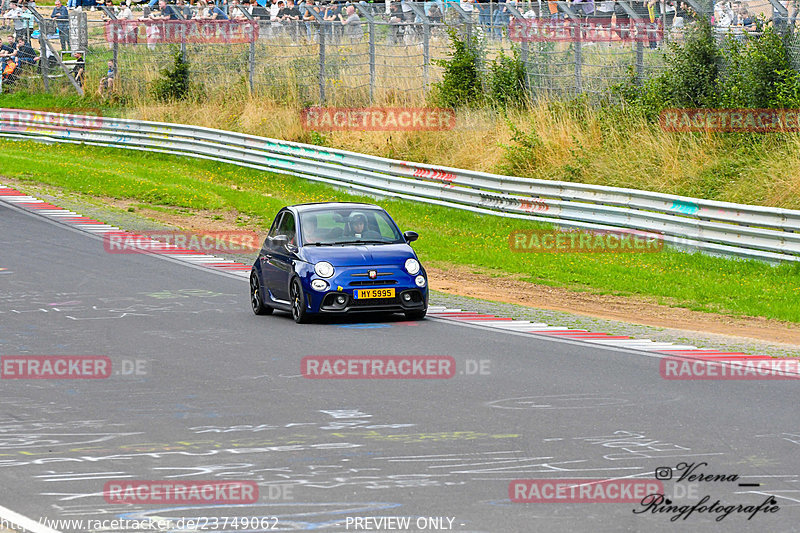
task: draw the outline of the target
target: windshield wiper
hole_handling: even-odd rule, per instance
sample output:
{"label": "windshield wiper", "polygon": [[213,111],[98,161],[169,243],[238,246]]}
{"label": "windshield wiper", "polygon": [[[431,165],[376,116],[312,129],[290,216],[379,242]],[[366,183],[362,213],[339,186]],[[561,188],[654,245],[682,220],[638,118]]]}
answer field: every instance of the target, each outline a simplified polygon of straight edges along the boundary
{"label": "windshield wiper", "polygon": [[391,243],[386,241],[380,240],[352,240],[348,241],[338,241],[329,244],[334,245],[357,244],[389,244]]}

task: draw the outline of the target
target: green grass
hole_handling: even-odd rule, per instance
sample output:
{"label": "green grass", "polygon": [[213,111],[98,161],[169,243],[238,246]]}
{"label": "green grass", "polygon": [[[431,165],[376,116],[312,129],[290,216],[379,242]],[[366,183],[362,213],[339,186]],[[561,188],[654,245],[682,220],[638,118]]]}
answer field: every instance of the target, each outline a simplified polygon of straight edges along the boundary
{"label": "green grass", "polygon": [[[707,312],[759,316],[800,323],[800,264],[775,266],[753,261],[731,260],[668,250],[646,254],[562,254],[516,253],[509,250],[508,238],[511,231],[546,227],[538,224],[399,200],[377,201],[389,211],[403,230],[413,229],[421,233],[421,239],[414,245],[423,261],[429,263],[467,265],[495,269],[495,273],[516,275],[536,283],[604,294],[647,296],[663,303]],[[186,158],[94,147],[60,146],[0,141],[3,158],[2,175],[93,196],[104,196],[175,208],[229,211],[248,216],[262,229],[267,228],[278,209],[284,205],[305,202],[339,200],[374,201],[304,180],[223,164]]]}

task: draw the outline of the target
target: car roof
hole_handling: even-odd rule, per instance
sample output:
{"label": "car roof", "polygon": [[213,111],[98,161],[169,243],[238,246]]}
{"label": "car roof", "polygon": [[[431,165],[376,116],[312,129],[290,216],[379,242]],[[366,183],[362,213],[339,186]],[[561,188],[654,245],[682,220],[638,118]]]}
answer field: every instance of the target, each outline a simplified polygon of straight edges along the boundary
{"label": "car roof", "polygon": [[286,209],[290,209],[298,213],[323,210],[324,209],[340,208],[363,209],[374,209],[383,211],[383,209],[379,206],[372,204],[353,202],[319,202],[315,203],[298,204],[291,206],[287,206]]}

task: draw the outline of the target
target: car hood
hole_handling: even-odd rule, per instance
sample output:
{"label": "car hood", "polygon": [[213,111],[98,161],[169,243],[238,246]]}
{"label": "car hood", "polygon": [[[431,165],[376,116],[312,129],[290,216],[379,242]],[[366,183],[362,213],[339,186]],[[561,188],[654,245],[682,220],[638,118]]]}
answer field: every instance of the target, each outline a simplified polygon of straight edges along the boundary
{"label": "car hood", "polygon": [[302,248],[301,255],[303,259],[310,263],[316,263],[320,261],[326,261],[337,267],[363,266],[396,264],[401,265],[409,258],[417,257],[410,245],[403,243],[398,244],[319,246],[307,246]]}

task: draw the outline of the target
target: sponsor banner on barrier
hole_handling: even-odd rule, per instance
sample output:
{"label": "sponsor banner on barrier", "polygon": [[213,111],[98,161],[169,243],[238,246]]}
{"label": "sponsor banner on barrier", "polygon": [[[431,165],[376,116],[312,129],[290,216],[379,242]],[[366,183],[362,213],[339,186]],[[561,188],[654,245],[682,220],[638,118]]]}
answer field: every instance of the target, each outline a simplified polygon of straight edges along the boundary
{"label": "sponsor banner on barrier", "polygon": [[663,30],[659,24],[642,21],[635,21],[628,18],[617,17],[613,19],[593,20],[584,21],[544,19],[513,19],[509,25],[509,37],[512,41],[521,42],[555,41],[614,42],[641,42],[658,41],[663,38]]}
{"label": "sponsor banner on barrier", "polygon": [[305,378],[314,379],[449,379],[455,375],[455,359],[451,356],[306,356],[301,361],[301,373]]}
{"label": "sponsor banner on barrier", "polygon": [[584,231],[533,230],[516,230],[509,235],[509,248],[515,252],[552,253],[649,253],[660,252],[663,248],[663,237],[659,234],[650,232],[632,231],[608,231],[604,230]]}
{"label": "sponsor banner on barrier", "polygon": [[251,504],[257,502],[259,498],[259,487],[254,481],[171,481],[120,480],[106,482],[103,489],[103,497],[108,504],[216,504],[220,505]]}
{"label": "sponsor banner on barrier", "polygon": [[451,130],[455,125],[455,113],[452,109],[442,108],[403,108],[380,107],[360,108],[330,107],[310,107],[301,110],[301,123],[303,128],[307,130],[356,131],[428,131]]}
{"label": "sponsor banner on barrier", "polygon": [[800,109],[667,109],[660,113],[659,120],[661,128],[665,131],[681,132],[704,131],[733,132],[755,132],[759,133],[778,132],[795,132],[800,131]]}
{"label": "sponsor banner on barrier", "polygon": [[254,42],[258,39],[259,27],[257,21],[243,20],[191,20],[110,20],[105,22],[105,35],[108,43],[135,44],[139,42],[149,44],[172,43],[207,44],[214,43],[237,44]]}
{"label": "sponsor banner on barrier", "polygon": [[94,130],[101,129],[104,125],[104,119],[99,109],[91,109],[81,110],[81,113],[89,113],[89,115],[80,115],[74,114],[75,110],[72,110],[68,113],[61,113],[59,109],[49,110],[27,110],[0,108],[0,132],[39,131],[43,129],[50,130]]}
{"label": "sponsor banner on barrier", "polygon": [[149,253],[154,254],[173,253],[175,247],[200,253],[212,253],[233,254],[252,253],[260,250],[260,239],[257,233],[250,231],[215,231],[203,233],[195,233],[186,231],[157,230],[141,232],[137,234],[122,233],[105,233],[103,239],[103,245],[106,252],[114,254]]}
{"label": "sponsor banner on barrier", "polygon": [[109,356],[74,356],[52,355],[26,355],[24,356],[0,356],[0,378],[5,379],[101,379],[108,378],[111,374],[112,365]]}
{"label": "sponsor banner on barrier", "polygon": [[660,360],[660,374],[663,379],[670,380],[785,380],[800,379],[800,359],[771,359],[723,358],[711,360],[707,359],[702,360],[671,357],[667,357]]}
{"label": "sponsor banner on barrier", "polygon": [[649,495],[663,494],[664,490],[662,482],[657,480],[637,479],[528,479],[511,481],[508,487],[508,493],[511,501],[517,503],[636,503],[640,502]]}

